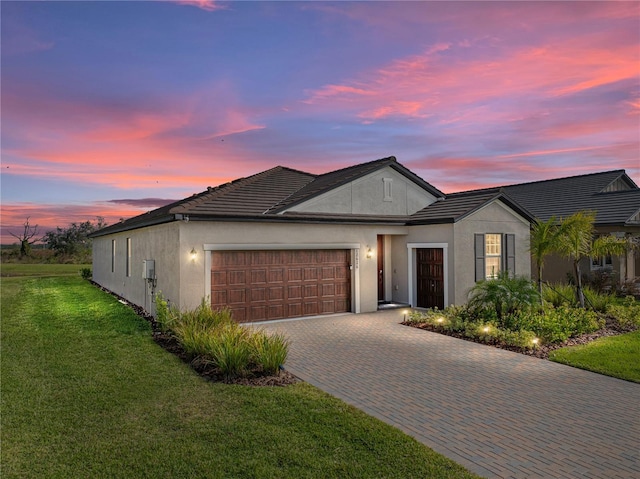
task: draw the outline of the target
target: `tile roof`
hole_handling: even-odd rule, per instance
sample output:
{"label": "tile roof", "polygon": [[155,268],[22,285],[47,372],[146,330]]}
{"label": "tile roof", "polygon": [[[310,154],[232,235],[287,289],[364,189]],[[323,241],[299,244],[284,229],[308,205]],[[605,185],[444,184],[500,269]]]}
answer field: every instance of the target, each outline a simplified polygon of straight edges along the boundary
{"label": "tile roof", "polygon": [[333,171],[317,176],[314,180],[293,194],[284,199],[273,207],[269,212],[279,213],[284,211],[289,208],[335,188],[346,184],[375,171],[388,166],[404,175],[436,197],[444,197],[445,195],[440,191],[397,162],[394,156],[356,165]]}
{"label": "tile roof", "polygon": [[[612,170],[603,172],[518,184],[472,191],[477,192],[502,191],[533,214],[537,219],[546,220],[553,216],[560,218],[569,216],[580,210],[597,211],[595,225],[625,225],[640,209],[640,190],[626,173],[622,170]],[[619,179],[631,189],[621,191],[601,192]]]}
{"label": "tile roof", "polygon": [[289,221],[319,221],[387,223],[397,224],[405,222],[409,217],[361,215],[303,214],[287,212],[287,208],[360,178],[368,174],[388,166],[399,172],[436,197],[444,197],[444,194],[398,163],[395,157],[390,157],[345,168],[320,175],[316,175],[280,166],[265,171],[245,178],[241,178],[178,201],[107,227],[93,234],[99,236],[188,217],[189,219],[238,218]]}
{"label": "tile roof", "polygon": [[[565,217],[579,210],[597,210],[596,225],[640,224],[640,190],[623,170],[619,170],[462,192],[446,195],[404,167],[393,156],[318,175],[312,174],[285,167],[278,166],[254,175],[229,182],[102,229],[91,236],[99,236],[185,218],[200,219],[259,219],[267,221],[340,222],[379,224],[431,224],[456,222],[494,200],[500,200],[527,219],[539,218],[545,220],[552,216]],[[391,167],[438,198],[436,202],[410,216],[391,216],[303,213],[286,211],[291,207],[385,167]],[[622,181],[631,189],[623,191],[601,192],[616,181]]]}
{"label": "tile roof", "polygon": [[258,215],[265,214],[275,204],[299,190],[314,180],[315,175],[279,166],[269,170],[210,189],[205,193],[184,201],[170,210],[173,214],[202,215]]}
{"label": "tile roof", "polygon": [[420,224],[431,224],[454,223],[462,219],[483,207],[496,200],[500,200],[526,219],[531,221],[534,217],[514,201],[500,189],[494,189],[490,190],[482,190],[449,194],[444,200],[436,202],[413,214],[408,223],[413,225]]}

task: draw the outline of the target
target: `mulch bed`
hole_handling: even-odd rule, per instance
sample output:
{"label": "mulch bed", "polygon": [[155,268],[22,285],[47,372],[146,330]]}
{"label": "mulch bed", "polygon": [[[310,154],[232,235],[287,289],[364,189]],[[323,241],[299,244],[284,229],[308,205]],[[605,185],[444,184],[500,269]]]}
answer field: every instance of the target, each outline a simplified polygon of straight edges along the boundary
{"label": "mulch bed", "polygon": [[635,328],[622,328],[613,318],[606,318],[605,327],[600,330],[594,332],[571,338],[564,342],[545,345],[540,346],[535,349],[526,349],[508,345],[497,340],[489,342],[467,337],[460,333],[448,331],[433,325],[425,323],[416,323],[402,322],[403,325],[409,326],[478,343],[516,352],[529,356],[536,357],[542,359],[548,359],[550,353],[555,350],[565,347],[586,344],[602,337],[614,336],[633,331]]}
{"label": "mulch bed", "polygon": [[194,371],[204,378],[210,381],[249,386],[286,386],[300,382],[301,380],[286,370],[281,370],[277,376],[264,374],[262,371],[250,371],[246,377],[228,379],[219,373],[217,369],[213,367],[207,362],[198,357],[194,357],[186,353],[184,349],[175,336],[162,330],[156,319],[141,307],[131,303],[120,296],[94,282],[91,283],[95,286],[118,299],[118,301],[128,306],[139,316],[149,322],[152,328],[154,341],[165,350],[177,356],[184,362],[190,365]]}

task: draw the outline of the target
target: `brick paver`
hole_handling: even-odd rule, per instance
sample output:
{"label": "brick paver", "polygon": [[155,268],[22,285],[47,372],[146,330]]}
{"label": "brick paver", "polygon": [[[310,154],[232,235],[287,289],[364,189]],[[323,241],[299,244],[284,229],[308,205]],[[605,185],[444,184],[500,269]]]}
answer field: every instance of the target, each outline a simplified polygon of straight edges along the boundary
{"label": "brick paver", "polygon": [[284,331],[292,341],[286,368],[302,379],[411,435],[426,445],[480,475],[491,478],[640,478],[640,385],[486,346],[400,325],[401,311],[382,311],[377,313],[314,318],[264,324],[263,329]]}

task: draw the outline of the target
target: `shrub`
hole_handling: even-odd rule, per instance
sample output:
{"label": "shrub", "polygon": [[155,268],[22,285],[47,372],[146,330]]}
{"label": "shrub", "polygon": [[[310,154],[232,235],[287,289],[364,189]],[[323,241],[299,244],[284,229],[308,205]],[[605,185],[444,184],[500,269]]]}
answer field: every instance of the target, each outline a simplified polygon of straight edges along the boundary
{"label": "shrub", "polygon": [[599,317],[597,313],[579,308],[572,308],[565,305],[558,308],[549,308],[544,313],[532,312],[522,314],[517,317],[517,329],[531,331],[538,335],[543,342],[549,343],[563,342],[572,337],[587,333],[596,331],[604,326],[604,320]]}
{"label": "shrub", "polygon": [[501,272],[497,279],[482,281],[476,284],[469,293],[470,297],[468,304],[468,308],[477,315],[486,319],[494,313],[499,324],[507,317],[517,312],[530,310],[539,303],[539,294],[534,284],[528,279],[524,277],[512,277],[506,272]]}
{"label": "shrub", "polygon": [[536,335],[534,332],[526,330],[513,331],[509,330],[496,330],[496,338],[500,341],[508,345],[524,349],[536,349],[540,344]]}
{"label": "shrub", "polygon": [[252,354],[251,339],[251,332],[246,328],[235,323],[223,325],[206,336],[199,346],[202,346],[200,353],[219,370],[226,380],[245,376],[248,371]]}
{"label": "shrub", "polygon": [[259,330],[254,332],[251,343],[252,343],[254,360],[257,365],[262,368],[265,373],[273,375],[278,375],[281,366],[285,363],[288,354],[289,340],[282,334],[277,334],[268,335],[263,331]]}
{"label": "shrub", "polygon": [[270,374],[278,374],[280,366],[284,364],[288,353],[289,341],[281,334],[268,335],[265,331],[249,329],[235,322],[229,309],[213,310],[207,300],[203,299],[197,308],[181,312],[169,305],[162,295],[158,294],[156,301],[157,320],[163,330],[174,334],[188,355],[200,358],[202,362],[213,366],[227,381],[237,377],[243,377],[252,371]]}
{"label": "shrub", "polygon": [[170,305],[168,300],[163,295],[161,291],[156,296],[156,320],[162,331],[165,332],[171,331],[175,324],[177,319],[180,315],[178,310],[174,307]]}
{"label": "shrub", "polygon": [[615,319],[621,327],[631,329],[640,328],[640,302],[636,300],[633,296],[628,296],[623,299],[623,304],[615,304],[611,303],[606,306],[606,313]]}
{"label": "shrub", "polygon": [[559,283],[554,285],[546,284],[543,289],[543,299],[557,308],[563,305],[575,305],[576,303],[574,287],[570,284],[565,284]]}
{"label": "shrub", "polygon": [[81,277],[86,280],[90,280],[92,277],[92,272],[91,268],[81,268],[80,273]]}
{"label": "shrub", "polygon": [[610,303],[611,305],[616,298],[611,294],[601,293],[594,289],[590,287],[585,287],[583,291],[585,298],[585,303],[587,307],[595,311],[606,312],[607,307]]}

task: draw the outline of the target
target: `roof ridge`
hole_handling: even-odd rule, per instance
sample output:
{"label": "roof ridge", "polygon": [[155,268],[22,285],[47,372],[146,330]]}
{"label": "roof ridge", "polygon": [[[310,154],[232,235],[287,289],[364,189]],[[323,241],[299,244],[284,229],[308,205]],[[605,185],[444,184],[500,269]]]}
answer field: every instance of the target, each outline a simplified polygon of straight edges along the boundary
{"label": "roof ridge", "polygon": [[599,172],[587,173],[583,174],[557,178],[552,178],[544,180],[534,180],[536,181],[518,183],[498,185],[490,187],[467,190],[451,193],[452,194],[466,193],[475,192],[494,189],[515,187],[543,183],[573,179],[586,177],[593,176],[609,174],[615,173],[626,174],[626,171],[623,169],[617,169],[615,170],[608,170]]}
{"label": "roof ridge", "polygon": [[196,194],[188,198],[181,204],[174,207],[169,210],[169,213],[176,213],[175,208],[181,208],[185,209],[189,206],[193,206],[221,195],[236,190],[242,186],[254,183],[256,181],[260,178],[270,175],[281,169],[286,168],[281,166],[277,166],[246,177],[242,177],[214,187],[207,187],[207,190]]}
{"label": "roof ridge", "polygon": [[390,164],[396,162],[397,164],[397,160],[395,156],[387,157],[362,163],[341,168],[317,175],[317,179],[327,175],[334,174],[348,170],[353,169],[365,167],[372,165],[375,163],[384,163],[388,162]]}

